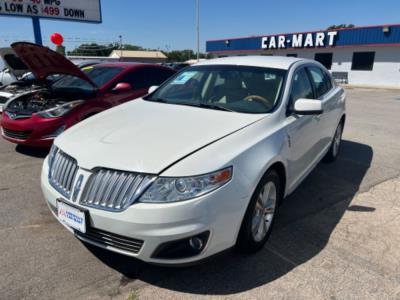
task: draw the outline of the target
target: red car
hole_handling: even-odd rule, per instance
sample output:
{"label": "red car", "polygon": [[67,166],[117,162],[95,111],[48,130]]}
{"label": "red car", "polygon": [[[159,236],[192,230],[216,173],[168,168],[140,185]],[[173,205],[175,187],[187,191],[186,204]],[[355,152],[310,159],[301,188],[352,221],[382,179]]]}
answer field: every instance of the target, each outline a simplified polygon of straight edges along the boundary
{"label": "red car", "polygon": [[107,109],[130,100],[146,95],[150,86],[159,85],[176,72],[172,69],[157,65],[134,63],[110,63],[100,64],[80,69],[62,55],[42,46],[30,43],[22,42],[13,44],[12,48],[33,73],[37,79],[45,81],[50,75],[65,75],[54,83],[41,89],[21,94],[7,103],[3,109],[1,124],[1,134],[7,140],[14,143],[32,146],[45,147],[51,146],[53,139],[65,130],[78,122]]}

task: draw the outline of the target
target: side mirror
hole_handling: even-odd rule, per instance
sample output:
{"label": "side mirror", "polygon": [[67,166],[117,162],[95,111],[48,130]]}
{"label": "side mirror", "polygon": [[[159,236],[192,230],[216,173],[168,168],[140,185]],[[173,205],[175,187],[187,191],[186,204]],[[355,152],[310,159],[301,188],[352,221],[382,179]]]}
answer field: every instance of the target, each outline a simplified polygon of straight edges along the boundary
{"label": "side mirror", "polygon": [[132,91],[133,88],[132,88],[131,84],[122,82],[120,83],[118,83],[112,90],[112,92],[117,93],[122,93]]}
{"label": "side mirror", "polygon": [[318,115],[322,113],[323,111],[322,107],[322,103],[320,100],[308,99],[299,99],[295,101],[294,106],[294,112],[299,115]]}
{"label": "side mirror", "polygon": [[158,89],[159,86],[151,86],[148,90],[148,94],[149,94],[153,93],[156,89]]}

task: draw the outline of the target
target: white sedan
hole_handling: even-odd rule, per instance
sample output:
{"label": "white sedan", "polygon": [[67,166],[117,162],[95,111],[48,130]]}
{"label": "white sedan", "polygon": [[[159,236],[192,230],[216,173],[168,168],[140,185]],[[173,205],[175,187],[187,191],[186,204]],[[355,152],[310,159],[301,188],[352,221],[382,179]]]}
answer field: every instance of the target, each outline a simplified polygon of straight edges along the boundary
{"label": "white sedan", "polygon": [[81,240],[120,253],[158,264],[180,264],[198,261],[234,246],[244,252],[252,252],[261,248],[269,237],[277,210],[282,200],[293,191],[321,160],[332,161],[338,156],[345,119],[345,94],[343,89],[335,84],[327,70],[316,61],[285,57],[252,56],[223,58],[206,61],[185,69],[158,88],[151,88],[147,96],[119,106],[97,115],[73,127],[57,138],[43,166],[41,181],[43,193],[54,216]]}

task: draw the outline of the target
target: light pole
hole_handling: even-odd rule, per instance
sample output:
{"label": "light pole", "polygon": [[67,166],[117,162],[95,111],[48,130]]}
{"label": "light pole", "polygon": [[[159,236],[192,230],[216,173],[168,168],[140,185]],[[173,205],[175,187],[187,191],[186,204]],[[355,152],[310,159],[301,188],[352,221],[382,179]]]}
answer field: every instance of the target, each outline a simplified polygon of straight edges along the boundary
{"label": "light pole", "polygon": [[123,55],[123,48],[122,35],[119,35],[120,50],[120,59],[122,59]]}
{"label": "light pole", "polygon": [[200,25],[199,6],[199,0],[196,0],[196,22],[197,40],[197,62],[199,62],[200,54]]}

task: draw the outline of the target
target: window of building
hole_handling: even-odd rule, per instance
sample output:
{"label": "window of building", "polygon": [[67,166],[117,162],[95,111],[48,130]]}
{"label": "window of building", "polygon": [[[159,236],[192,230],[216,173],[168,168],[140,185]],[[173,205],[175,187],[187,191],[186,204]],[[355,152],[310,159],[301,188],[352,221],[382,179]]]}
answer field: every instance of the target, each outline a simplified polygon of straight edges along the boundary
{"label": "window of building", "polygon": [[333,57],[333,53],[316,53],[314,59],[319,62],[323,65],[329,70],[331,69]]}
{"label": "window of building", "polygon": [[298,54],[294,53],[290,53],[285,56],[289,57],[298,57]]}
{"label": "window of building", "polygon": [[375,52],[354,52],[353,54],[351,71],[352,70],[363,70],[368,71],[373,70],[374,61],[375,57]]}

